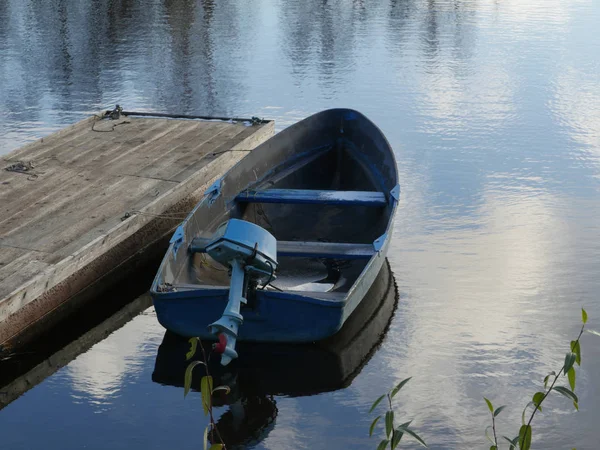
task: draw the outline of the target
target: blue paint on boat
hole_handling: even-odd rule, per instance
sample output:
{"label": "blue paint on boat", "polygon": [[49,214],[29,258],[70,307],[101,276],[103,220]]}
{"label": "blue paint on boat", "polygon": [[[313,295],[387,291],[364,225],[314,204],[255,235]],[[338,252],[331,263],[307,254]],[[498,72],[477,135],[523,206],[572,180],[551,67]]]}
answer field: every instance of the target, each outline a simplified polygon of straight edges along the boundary
{"label": "blue paint on boat", "polygon": [[400,194],[401,190],[400,185],[396,185],[390,192],[391,197],[394,201],[398,202],[400,199]]}
{"label": "blue paint on boat", "polygon": [[[243,317],[243,324],[239,329],[239,341],[308,342],[322,339],[335,333],[342,326],[344,301],[320,299],[301,294],[267,291],[257,291],[256,308],[243,307],[240,311]],[[208,325],[220,319],[228,301],[229,289],[213,290],[198,289],[193,291],[179,292],[170,292],[153,299],[158,320],[164,327],[177,334],[188,337],[195,336],[205,339],[215,339],[215,335],[208,330]]]}
{"label": "blue paint on boat", "polygon": [[204,193],[205,196],[208,197],[208,202],[209,204],[213,204],[217,197],[220,195],[221,191],[222,178],[218,178],[218,179],[213,182],[213,183]]}
{"label": "blue paint on boat", "polygon": [[357,116],[356,112],[352,111],[348,111],[344,116],[344,120],[349,121],[351,121],[356,120],[358,116]]}
{"label": "blue paint on boat", "polygon": [[382,249],[387,239],[387,233],[386,233],[380,237],[373,242],[373,247],[376,252],[380,252]]}
{"label": "blue paint on boat", "polygon": [[182,226],[178,226],[175,231],[170,240],[170,245],[171,243],[173,253],[177,253],[178,250],[180,246],[184,239],[184,230]]}

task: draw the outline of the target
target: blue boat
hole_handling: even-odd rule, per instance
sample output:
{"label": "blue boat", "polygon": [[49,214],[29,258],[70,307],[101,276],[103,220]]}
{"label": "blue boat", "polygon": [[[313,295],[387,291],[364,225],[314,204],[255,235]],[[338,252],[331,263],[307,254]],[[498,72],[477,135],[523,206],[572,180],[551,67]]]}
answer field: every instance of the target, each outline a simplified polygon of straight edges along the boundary
{"label": "blue boat", "polygon": [[252,151],[206,191],[203,198],[176,230],[151,288],[151,293],[159,322],[168,330],[182,336],[220,340],[223,366],[236,357],[236,341],[265,342],[315,342],[334,335],[357,307],[373,283],[385,260],[391,237],[392,226],[400,191],[394,154],[382,132],[360,112],[347,109],[331,109],[312,115],[279,133]]}

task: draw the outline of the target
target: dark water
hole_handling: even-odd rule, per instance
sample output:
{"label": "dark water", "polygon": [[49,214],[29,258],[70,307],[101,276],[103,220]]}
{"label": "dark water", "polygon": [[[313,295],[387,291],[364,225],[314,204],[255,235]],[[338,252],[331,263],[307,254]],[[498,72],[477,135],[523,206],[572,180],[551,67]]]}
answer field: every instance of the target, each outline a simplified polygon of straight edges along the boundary
{"label": "dark water", "polygon": [[[275,118],[278,130],[316,111],[337,105],[359,109],[379,125],[396,151],[403,192],[390,258],[401,299],[384,341],[346,388],[309,396],[275,396],[276,419],[253,446],[258,449],[375,448],[376,440],[367,438],[369,405],[378,395],[406,376],[414,377],[397,398],[400,415],[410,418],[432,448],[487,448],[483,431],[489,420],[482,395],[509,406],[499,418],[500,433],[514,436],[520,425],[520,412],[547,372],[559,368],[570,340],[578,333],[579,307],[587,307],[592,328],[600,328],[600,78],[599,3],[585,0],[475,1],[192,1],[156,0],[52,1],[0,0],[0,155],[117,102],[131,110]],[[0,445],[1,449],[60,448],[200,448],[205,423],[197,394],[183,401],[182,389],[151,380],[164,332],[149,309],[0,411]],[[577,414],[565,398],[552,398],[534,423],[534,449],[596,449],[600,440],[600,340],[590,335],[583,340],[583,364],[577,380],[580,410]]]}

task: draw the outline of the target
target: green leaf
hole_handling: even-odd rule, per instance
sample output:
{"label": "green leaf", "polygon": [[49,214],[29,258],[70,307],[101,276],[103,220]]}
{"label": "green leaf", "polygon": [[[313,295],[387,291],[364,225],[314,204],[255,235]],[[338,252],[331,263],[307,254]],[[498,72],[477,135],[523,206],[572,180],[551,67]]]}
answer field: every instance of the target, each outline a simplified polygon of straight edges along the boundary
{"label": "green leaf", "polygon": [[571,341],[571,349],[576,355],[576,363],[581,366],[581,350],[579,341],[578,340],[576,341]]}
{"label": "green leaf", "polygon": [[504,406],[499,407],[494,411],[493,415],[494,417],[498,416],[503,409],[506,408],[506,405],[502,405]]}
{"label": "green leaf", "polygon": [[383,399],[385,396],[385,394],[381,396],[374,402],[369,411],[369,413],[371,413]]}
{"label": "green leaf", "polygon": [[488,406],[490,412],[493,413],[494,409],[492,404],[491,401],[484,397],[484,399],[486,402]]}
{"label": "green leaf", "polygon": [[532,398],[534,406],[535,406],[541,411],[542,411],[541,402],[544,400],[545,394],[544,392],[536,392]]}
{"label": "green leaf", "polygon": [[410,435],[415,439],[422,445],[427,448],[427,446],[423,439],[415,432],[407,427],[399,427],[399,429],[405,433]]}
{"label": "green leaf", "polygon": [[595,335],[600,336],[600,332],[598,332],[594,330],[585,330],[588,332]]}
{"label": "green leaf", "polygon": [[394,450],[398,445],[404,433],[402,431],[394,430],[392,436],[391,445],[391,449]]}
{"label": "green leaf", "polygon": [[573,367],[567,372],[569,384],[571,388],[571,390],[575,390],[576,379],[576,375],[575,368]]}
{"label": "green leaf", "polygon": [[519,435],[519,446],[520,450],[529,450],[531,445],[532,431],[532,429],[530,425],[523,425],[520,430]]}
{"label": "green leaf", "polygon": [[412,377],[410,377],[400,382],[391,392],[391,398],[393,398],[398,392]]}
{"label": "green leaf", "polygon": [[529,402],[525,407],[522,414],[522,425],[525,425],[525,414],[529,406],[536,406],[532,403],[534,402]]}
{"label": "green leaf", "polygon": [[485,435],[489,442],[493,444],[495,444],[495,442],[494,440],[489,433],[489,430],[492,429],[492,426],[490,425],[486,427],[485,431]]}
{"label": "green leaf", "polygon": [[556,386],[552,389],[560,393],[575,402],[578,402],[578,398],[575,393],[564,387],[560,386]]}
{"label": "green leaf", "polygon": [[400,425],[397,429],[393,431],[392,441],[392,450],[394,450],[399,443],[404,434],[404,428],[408,427],[412,421],[410,421]]}
{"label": "green leaf", "polygon": [[200,364],[205,364],[201,361],[192,361],[188,366],[185,372],[184,379],[184,398],[189,392],[191,387],[192,377],[192,372],[195,367]]}
{"label": "green leaf", "polygon": [[519,437],[520,436],[517,436],[514,438],[512,440],[505,436],[502,437],[509,442],[511,444],[509,450],[515,450],[516,447],[518,443]]}
{"label": "green leaf", "polygon": [[186,360],[188,360],[192,358],[195,354],[197,349],[197,345],[199,341],[198,337],[194,337],[189,339],[189,341],[191,345],[191,349],[186,354]]}
{"label": "green leaf", "polygon": [[387,411],[385,417],[385,419],[386,437],[389,438],[393,430],[393,426],[394,412],[392,411]]}
{"label": "green leaf", "polygon": [[490,450],[498,450],[498,447],[496,445],[492,445],[490,448]]}
{"label": "green leaf", "polygon": [[212,444],[209,450],[222,450],[224,447],[224,445],[222,444]]}
{"label": "green leaf", "polygon": [[377,423],[381,417],[381,415],[375,418],[371,424],[369,431],[369,437],[371,437],[373,433],[375,427]]}
{"label": "green leaf", "polygon": [[203,446],[204,450],[207,450],[208,436],[209,427],[206,427],[204,432],[203,441]]}
{"label": "green leaf", "polygon": [[582,308],[582,323],[585,324],[586,324],[588,318],[587,313],[585,310],[585,309]]}
{"label": "green leaf", "polygon": [[573,404],[576,410],[579,411],[578,403],[574,401]]}
{"label": "green leaf", "polygon": [[552,370],[544,379],[544,388],[548,387],[547,386],[548,381],[551,375],[552,376],[556,376],[556,373],[553,371]]}
{"label": "green leaf", "polygon": [[201,385],[202,403],[205,415],[208,415],[210,409],[212,405],[212,397],[211,399],[212,393],[213,381],[211,376],[204,376],[201,380]]}
{"label": "green leaf", "polygon": [[576,360],[576,354],[572,352],[568,352],[565,357],[564,369],[564,375],[568,374],[567,373],[573,366]]}
{"label": "green leaf", "polygon": [[384,439],[379,444],[377,448],[377,450],[384,450],[387,446],[390,440]]}

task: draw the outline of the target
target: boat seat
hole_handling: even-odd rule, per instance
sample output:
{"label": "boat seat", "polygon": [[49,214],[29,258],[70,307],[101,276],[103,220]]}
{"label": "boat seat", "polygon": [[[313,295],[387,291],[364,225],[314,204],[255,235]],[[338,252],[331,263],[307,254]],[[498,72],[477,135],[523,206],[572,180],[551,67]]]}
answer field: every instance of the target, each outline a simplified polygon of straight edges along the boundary
{"label": "boat seat", "polygon": [[[341,259],[369,259],[377,252],[372,244],[348,243],[316,242],[294,241],[277,241],[277,257],[284,257],[324,258]],[[194,238],[191,243],[189,249],[193,253],[202,253],[209,242],[206,238]]]}
{"label": "boat seat", "polygon": [[285,241],[277,241],[277,257],[295,257],[318,258],[353,259],[369,259],[376,253],[373,244],[341,243],[321,242]]}
{"label": "boat seat", "polygon": [[348,191],[326,190],[283,189],[282,189],[267,189],[263,190],[250,190],[244,191],[237,195],[236,200],[239,202],[301,204],[347,205],[381,207],[387,205],[387,201],[384,193],[376,191]]}

